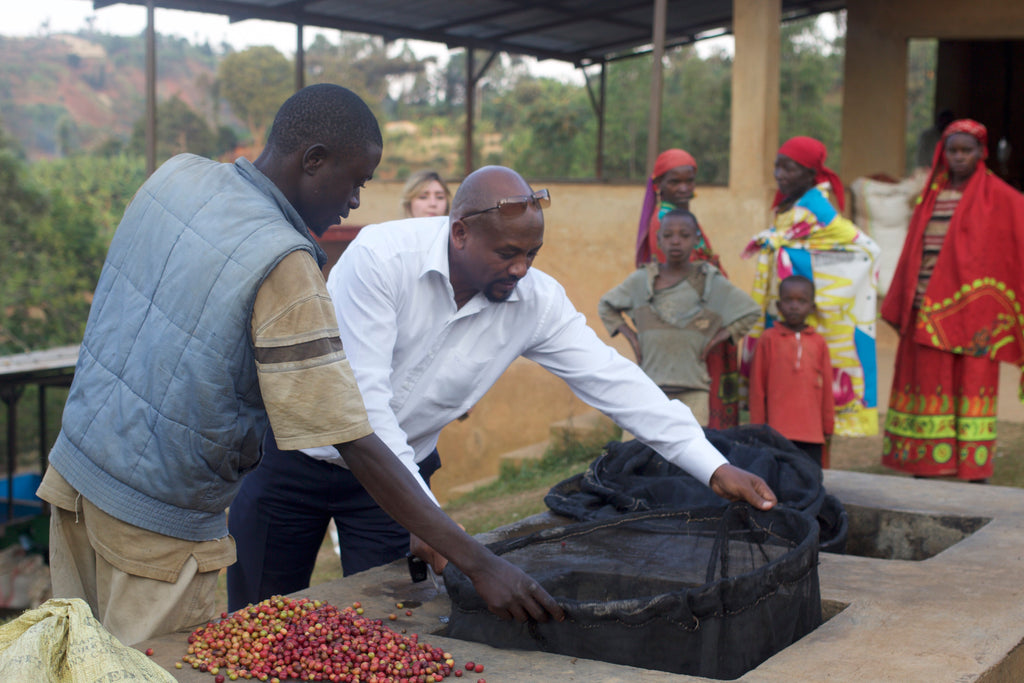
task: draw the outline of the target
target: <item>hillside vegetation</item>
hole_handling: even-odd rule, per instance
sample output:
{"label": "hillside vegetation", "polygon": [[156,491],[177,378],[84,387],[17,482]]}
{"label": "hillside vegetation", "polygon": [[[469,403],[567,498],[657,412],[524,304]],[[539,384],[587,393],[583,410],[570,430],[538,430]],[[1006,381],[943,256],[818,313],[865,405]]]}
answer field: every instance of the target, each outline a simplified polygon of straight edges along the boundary
{"label": "hillside vegetation", "polygon": [[[114,36],[83,29],[77,33],[24,38],[0,38],[0,120],[27,160],[57,159],[79,154],[142,153],[145,51],[143,36]],[[337,42],[320,35],[305,52],[306,83],[333,82],[350,87],[366,99],[385,127],[385,156],[377,177],[400,177],[428,165],[450,176],[462,172],[466,54],[458,49],[444,61],[416,56],[402,40],[391,43],[360,34],[339,33]],[[185,150],[224,158],[258,152],[274,111],[293,88],[293,60],[267,46],[235,52],[228,46],[194,45],[185,39],[157,36],[159,158]],[[523,59],[503,55],[483,74],[477,95],[475,164],[500,163],[515,167],[529,177],[586,178],[594,175],[597,122],[586,87],[534,76]],[[665,59],[662,147],[683,146],[701,160],[698,183],[721,184],[728,179],[732,55],[722,49],[701,55],[691,46],[671,50]],[[780,91],[780,138],[803,133],[823,140],[830,151],[830,166],[839,166],[843,51],[842,19],[838,36],[826,36],[813,18],[783,25]],[[609,64],[605,126],[604,174],[606,178],[639,180],[644,176],[650,55]],[[911,96],[908,125],[911,136],[931,123],[934,47],[916,41],[911,47]]]}
{"label": "hillside vegetation", "polygon": [[[23,148],[30,159],[54,158],[98,149],[108,139],[129,140],[134,124],[143,116],[145,105],[145,54],[143,38],[93,34],[23,38],[0,37],[0,115],[8,132]],[[181,39],[161,37],[158,43],[158,96],[163,100],[175,95],[209,120],[216,120],[215,100],[211,98],[210,84],[215,80],[217,58],[208,46],[196,47]]]}

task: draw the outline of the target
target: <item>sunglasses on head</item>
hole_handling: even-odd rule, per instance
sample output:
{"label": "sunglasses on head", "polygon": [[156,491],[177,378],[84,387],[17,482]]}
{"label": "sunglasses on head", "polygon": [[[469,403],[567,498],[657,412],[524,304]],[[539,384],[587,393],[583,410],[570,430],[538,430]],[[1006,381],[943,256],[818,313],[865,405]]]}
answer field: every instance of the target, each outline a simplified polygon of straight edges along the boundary
{"label": "sunglasses on head", "polygon": [[484,213],[496,210],[504,217],[515,217],[523,214],[531,203],[535,203],[541,209],[548,208],[550,204],[550,195],[548,189],[541,189],[530,195],[523,195],[504,198],[498,201],[495,206],[465,214],[461,218],[463,219]]}

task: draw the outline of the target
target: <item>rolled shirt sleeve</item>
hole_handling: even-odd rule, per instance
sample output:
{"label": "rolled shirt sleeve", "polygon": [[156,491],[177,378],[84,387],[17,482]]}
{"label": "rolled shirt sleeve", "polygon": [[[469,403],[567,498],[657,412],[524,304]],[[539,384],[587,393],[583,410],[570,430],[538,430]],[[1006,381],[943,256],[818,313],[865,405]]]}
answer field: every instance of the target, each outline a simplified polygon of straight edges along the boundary
{"label": "rolled shirt sleeve", "polygon": [[333,307],[321,273],[311,255],[304,251],[296,251],[285,257],[266,279],[258,291],[253,311],[252,327],[258,378],[265,407],[279,447],[290,450],[344,443],[369,435],[372,431],[359,388],[341,343]]}

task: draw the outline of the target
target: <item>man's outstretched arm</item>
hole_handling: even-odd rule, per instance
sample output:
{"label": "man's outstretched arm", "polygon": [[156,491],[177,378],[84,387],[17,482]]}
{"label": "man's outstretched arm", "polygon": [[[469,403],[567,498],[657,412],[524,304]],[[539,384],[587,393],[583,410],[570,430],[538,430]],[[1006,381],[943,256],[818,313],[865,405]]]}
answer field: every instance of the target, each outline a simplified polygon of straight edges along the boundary
{"label": "man's outstretched arm", "polygon": [[494,554],[470,536],[428,497],[408,470],[374,433],[337,447],[349,468],[379,505],[410,532],[421,538],[465,573],[493,613],[502,618],[524,622],[530,618],[543,622],[552,617],[563,621],[564,612],[540,584],[510,563]]}

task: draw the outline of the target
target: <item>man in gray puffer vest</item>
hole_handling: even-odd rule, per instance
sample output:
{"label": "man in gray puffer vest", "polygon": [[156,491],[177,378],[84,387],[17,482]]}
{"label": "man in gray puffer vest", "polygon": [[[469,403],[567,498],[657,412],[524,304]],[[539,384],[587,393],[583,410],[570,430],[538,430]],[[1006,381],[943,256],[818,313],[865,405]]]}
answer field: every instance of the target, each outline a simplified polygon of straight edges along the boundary
{"label": "man in gray puffer vest", "polygon": [[337,85],[321,84],[302,89],[280,107],[260,158],[224,164],[184,154],[167,161],[137,192],[115,233],[96,291],[62,423],[38,496],[52,504],[50,551],[54,596],[84,598],[103,625],[126,644],[202,624],[215,617],[215,585],[220,570],[235,561],[234,540],[228,535],[224,515],[245,474],[259,464],[261,436],[271,423],[282,447],[297,449],[336,444],[350,470],[391,516],[447,556],[471,578],[496,615],[520,619],[564,618],[563,612],[536,582],[477,543],[431,502],[410,473],[372,431],[342,345],[321,270],[327,258],[313,238],[359,206],[359,193],[381,160],[382,138],[376,119],[359,96]]}

